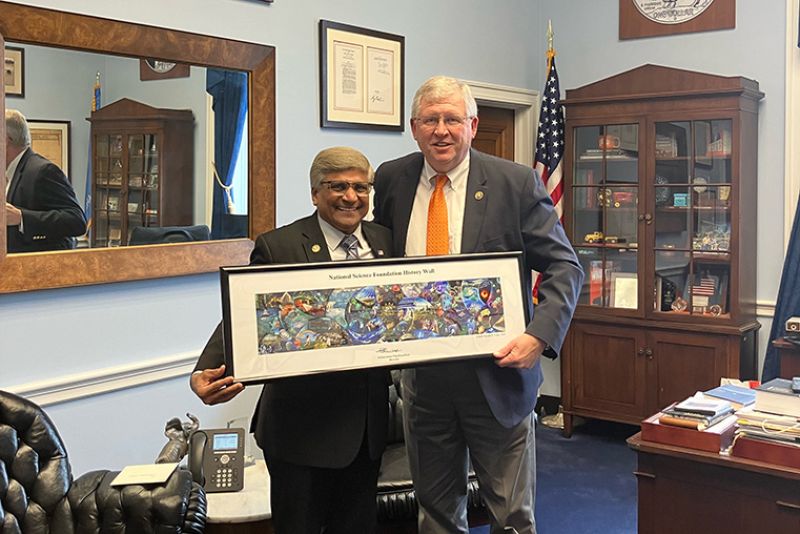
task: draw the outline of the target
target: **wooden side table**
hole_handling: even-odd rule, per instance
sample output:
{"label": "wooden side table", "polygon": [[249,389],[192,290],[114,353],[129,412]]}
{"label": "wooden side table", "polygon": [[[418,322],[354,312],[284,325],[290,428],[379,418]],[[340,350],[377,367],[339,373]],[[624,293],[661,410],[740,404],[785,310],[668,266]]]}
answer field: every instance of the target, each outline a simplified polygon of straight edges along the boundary
{"label": "wooden side table", "polygon": [[782,337],[773,341],[773,345],[778,351],[780,359],[780,376],[783,378],[791,378],[794,376],[800,376],[800,346],[787,341]]}
{"label": "wooden side table", "polygon": [[255,464],[245,468],[244,488],[240,492],[224,493],[211,493],[207,495],[208,501],[208,523],[205,533],[210,534],[274,534],[271,519],[270,490],[269,475],[264,460],[257,460]]}

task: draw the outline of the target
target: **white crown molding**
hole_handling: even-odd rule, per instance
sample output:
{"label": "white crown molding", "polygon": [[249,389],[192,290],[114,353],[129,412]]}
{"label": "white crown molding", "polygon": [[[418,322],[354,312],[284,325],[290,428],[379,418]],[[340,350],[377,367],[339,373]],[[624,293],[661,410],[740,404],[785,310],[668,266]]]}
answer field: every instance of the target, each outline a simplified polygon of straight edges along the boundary
{"label": "white crown molding", "polygon": [[69,375],[51,379],[12,386],[3,389],[26,398],[42,406],[47,406],[72,401],[90,396],[121,390],[188,375],[193,369],[199,355],[199,351],[192,351],[120,366],[96,369],[91,371]]}
{"label": "white crown molding", "polygon": [[533,90],[475,81],[461,80],[469,86],[478,104],[486,104],[515,110],[515,127],[514,160],[518,163],[532,167],[534,162],[534,143],[538,111],[537,106],[539,98],[539,93]]}

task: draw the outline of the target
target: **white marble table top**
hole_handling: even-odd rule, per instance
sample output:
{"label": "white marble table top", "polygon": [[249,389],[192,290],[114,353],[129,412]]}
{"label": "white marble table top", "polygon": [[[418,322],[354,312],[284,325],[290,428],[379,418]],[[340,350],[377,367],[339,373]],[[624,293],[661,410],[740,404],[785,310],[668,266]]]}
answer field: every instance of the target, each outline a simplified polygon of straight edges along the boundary
{"label": "white marble table top", "polygon": [[255,464],[245,468],[244,479],[244,487],[240,492],[220,493],[207,493],[208,508],[207,523],[220,523],[224,524],[254,522],[271,518],[269,474],[264,460],[257,460]]}

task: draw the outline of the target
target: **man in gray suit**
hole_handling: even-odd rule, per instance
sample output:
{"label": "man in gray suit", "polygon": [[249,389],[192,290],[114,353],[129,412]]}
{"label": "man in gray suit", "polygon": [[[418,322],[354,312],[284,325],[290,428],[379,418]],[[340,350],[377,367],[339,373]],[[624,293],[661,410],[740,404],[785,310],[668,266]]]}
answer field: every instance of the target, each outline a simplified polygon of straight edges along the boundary
{"label": "man in gray suit", "polygon": [[[250,425],[263,452],[271,477],[271,499],[272,519],[276,534],[333,534],[369,533],[375,531],[377,477],[388,428],[388,372],[384,370],[363,370],[280,379],[265,385]],[[258,236],[251,257],[251,264],[307,263],[384,257],[391,249],[390,233],[386,228],[361,220],[368,213],[373,171],[366,157],[351,147],[334,147],[321,151],[316,157],[310,170],[312,199],[317,213]],[[244,385],[225,375],[222,332],[218,326],[202,353],[191,378],[191,389],[207,404],[226,402],[241,392]]]}
{"label": "man in gray suit", "polygon": [[[535,453],[533,412],[542,378],[539,356],[557,357],[569,325],[583,280],[583,272],[538,175],[530,168],[470,149],[478,127],[477,106],[468,86],[454,79],[440,76],[429,79],[417,90],[412,107],[411,129],[421,151],[380,165],[376,173],[374,220],[392,230],[395,254],[399,256],[505,251],[521,251],[526,269],[542,272],[539,302],[525,331],[487,358],[402,371],[406,441],[419,509],[420,534],[467,532],[466,497],[468,454],[478,477],[481,493],[492,519],[492,532],[534,533]],[[526,279],[526,295],[531,295],[530,275]]]}

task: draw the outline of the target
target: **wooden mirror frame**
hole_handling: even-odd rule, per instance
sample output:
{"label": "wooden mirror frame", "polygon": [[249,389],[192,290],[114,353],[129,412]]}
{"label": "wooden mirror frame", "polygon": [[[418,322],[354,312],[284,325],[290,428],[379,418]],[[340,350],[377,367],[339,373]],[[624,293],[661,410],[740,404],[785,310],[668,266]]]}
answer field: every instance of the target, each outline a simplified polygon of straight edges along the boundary
{"label": "wooden mirror frame", "polygon": [[[275,51],[274,47],[191,33],[16,4],[0,1],[0,37],[12,42],[139,58],[146,57],[201,66],[243,71],[248,74],[249,171],[249,193],[248,230],[251,238],[274,227],[275,213]],[[10,254],[0,264],[0,293],[158,278],[216,271],[221,265],[246,264],[253,243],[249,238],[161,245]]]}

